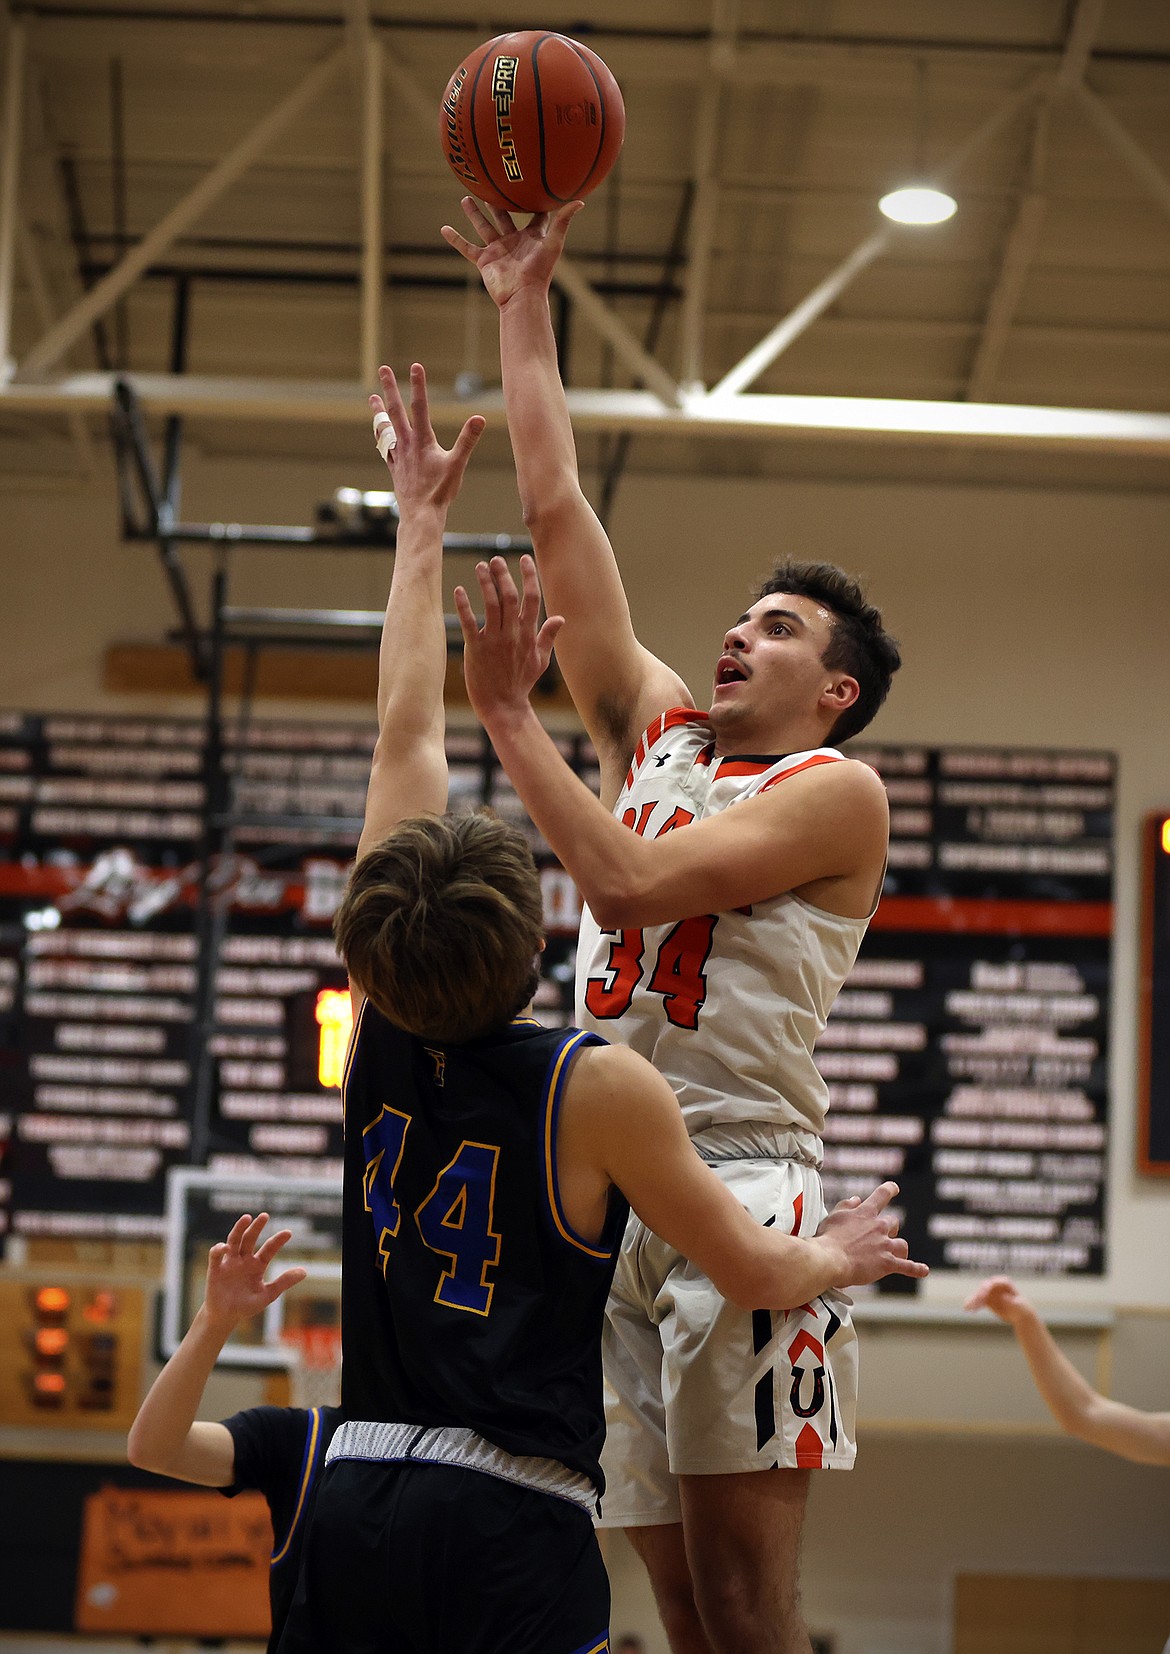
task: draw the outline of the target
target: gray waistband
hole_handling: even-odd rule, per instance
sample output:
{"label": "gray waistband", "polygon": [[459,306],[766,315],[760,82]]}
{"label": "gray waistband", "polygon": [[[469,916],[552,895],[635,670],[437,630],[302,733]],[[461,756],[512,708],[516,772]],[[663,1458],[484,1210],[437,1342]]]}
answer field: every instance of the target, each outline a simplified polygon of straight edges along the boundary
{"label": "gray waistband", "polygon": [[815,1134],[804,1129],[747,1121],[711,1126],[692,1135],[693,1145],[703,1160],[712,1163],[751,1159],[791,1160],[816,1168],[821,1164],[823,1151],[821,1141]]}
{"label": "gray waistband", "polygon": [[326,1465],[338,1460],[435,1463],[473,1470],[572,1502],[591,1514],[597,1503],[597,1493],[591,1479],[550,1458],[510,1455],[469,1429],[460,1427],[424,1427],[412,1424],[367,1422],[347,1420],[338,1428],[327,1449]]}

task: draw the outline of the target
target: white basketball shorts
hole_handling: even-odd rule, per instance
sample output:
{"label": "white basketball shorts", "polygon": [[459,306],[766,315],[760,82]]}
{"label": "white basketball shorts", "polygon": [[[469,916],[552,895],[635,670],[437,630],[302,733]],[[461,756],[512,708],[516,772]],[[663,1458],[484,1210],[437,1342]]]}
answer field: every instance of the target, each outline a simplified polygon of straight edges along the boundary
{"label": "white basketball shorts", "polygon": [[[659,1526],[681,1520],[676,1477],[785,1468],[851,1468],[856,1454],[857,1341],[847,1296],[833,1291],[789,1312],[745,1311],[726,1301],[690,1262],[631,1216],[611,1294],[603,1343],[606,1385],[607,1442],[601,1460],[606,1479],[601,1526]],[[713,1168],[753,1216],[787,1234],[813,1235],[826,1213],[817,1168],[797,1159],[733,1158],[712,1161]],[[710,1155],[709,1134],[704,1134],[703,1157]]]}

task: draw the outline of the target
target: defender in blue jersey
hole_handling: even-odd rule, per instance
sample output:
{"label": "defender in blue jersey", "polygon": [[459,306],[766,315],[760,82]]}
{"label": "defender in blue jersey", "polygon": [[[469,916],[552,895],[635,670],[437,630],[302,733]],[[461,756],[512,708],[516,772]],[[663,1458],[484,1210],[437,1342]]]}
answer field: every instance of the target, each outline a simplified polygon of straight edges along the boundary
{"label": "defender in blue jersey", "polygon": [[[484,421],[469,419],[449,454],[433,438],[421,366],[413,366],[410,415],[386,367],[374,427],[391,469],[401,518],[379,664],[379,727],[358,859],[334,926],[353,989],[355,1024],[344,1083],[343,1423],[331,1443],[281,1654],[599,1654],[608,1649],[608,1587],[591,1520],[603,1484],[598,1459],[603,1432],[600,1344],[604,1308],[629,1205],[744,1307],[788,1309],[825,1290],[893,1272],[921,1275],[884,1213],[893,1185],[830,1216],[821,1235],[801,1240],[758,1225],[691,1148],[671,1087],[637,1054],[575,1030],[546,1030],[526,1016],[543,939],[540,883],[524,836],[489,815],[448,815],[443,705],[446,653],[441,584],[443,524]],[[549,620],[528,646],[546,652],[558,623]]]}
{"label": "defender in blue jersey", "polygon": [[226,1239],[210,1249],[204,1301],[177,1350],[167,1362],[144,1399],[128,1435],[127,1458],[137,1467],[198,1485],[217,1488],[229,1498],[243,1491],[260,1491],[268,1505],[274,1534],[269,1577],[271,1625],[270,1650],[278,1646],[298,1576],[302,1539],[307,1528],[327,1450],[342,1417],[340,1408],[251,1407],[218,1422],[196,1420],[206,1382],[229,1335],[240,1322],[262,1311],[283,1292],[303,1279],[306,1271],[296,1266],[266,1283],[265,1271],[291,1236],[285,1229],[262,1241],[268,1214],[240,1216]]}

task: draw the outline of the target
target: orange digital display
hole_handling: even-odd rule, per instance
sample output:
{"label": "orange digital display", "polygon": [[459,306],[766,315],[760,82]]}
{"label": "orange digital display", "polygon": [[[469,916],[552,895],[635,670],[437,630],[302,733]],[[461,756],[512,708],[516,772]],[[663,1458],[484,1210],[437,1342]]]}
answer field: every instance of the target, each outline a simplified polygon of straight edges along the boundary
{"label": "orange digital display", "polygon": [[62,1355],[68,1346],[69,1335],[66,1329],[62,1327],[38,1328],[35,1335],[34,1344],[37,1355],[45,1358],[52,1359]]}
{"label": "orange digital display", "polygon": [[84,1306],[82,1312],[84,1319],[90,1323],[99,1324],[106,1324],[114,1317],[117,1307],[116,1295],[110,1289],[100,1289],[93,1292]]}
{"label": "orange digital display", "polygon": [[60,1316],[66,1313],[70,1304],[70,1294],[62,1287],[51,1286],[40,1288],[35,1294],[35,1306],[38,1313],[44,1315]]}
{"label": "orange digital display", "polygon": [[348,992],[336,990],[321,990],[316,998],[315,1017],[320,1028],[318,1074],[320,1084],[327,1088],[340,1088],[343,1079],[346,1054],[352,1030],[352,1003]]}

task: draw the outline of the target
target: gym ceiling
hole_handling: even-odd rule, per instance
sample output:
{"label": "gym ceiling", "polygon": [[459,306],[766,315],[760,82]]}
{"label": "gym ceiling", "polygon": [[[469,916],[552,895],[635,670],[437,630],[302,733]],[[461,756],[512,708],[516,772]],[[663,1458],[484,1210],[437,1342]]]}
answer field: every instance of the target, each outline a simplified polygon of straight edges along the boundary
{"label": "gym ceiling", "polygon": [[[69,475],[101,458],[110,374],[134,377],[150,413],[183,412],[189,442],[209,454],[343,456],[353,453],[373,363],[425,361],[444,420],[481,407],[494,419],[486,449],[503,464],[494,310],[437,232],[459,218],[459,188],[439,153],[437,103],[451,70],[478,41],[509,28],[543,26],[579,35],[606,59],[625,91],[628,127],[622,158],[571,229],[571,270],[554,309],[586,465],[611,463],[620,436],[627,473],[927,477],[1164,488],[1170,429],[1170,11],[1160,0],[834,0],[592,0],[547,0],[536,15],[449,4],[310,0],[39,0],[13,6],[2,23],[5,164],[0,171],[0,324],[9,361],[0,397],[0,477]],[[934,228],[892,228],[877,213],[878,197],[914,176],[946,180],[959,210]],[[1143,419],[1060,428],[1059,419],[971,419],[980,406],[1120,411]],[[885,400],[937,405],[902,419]]]}

